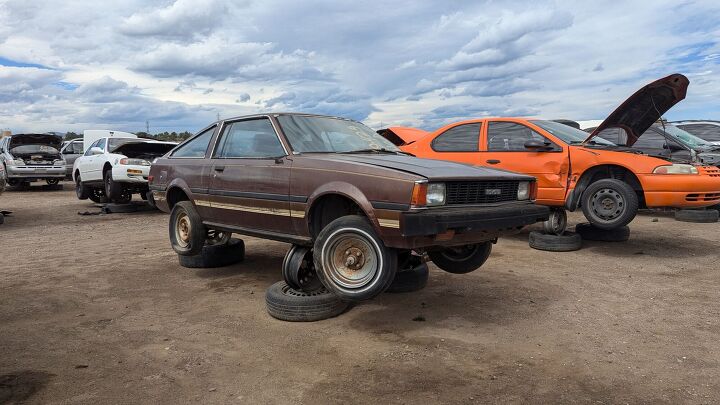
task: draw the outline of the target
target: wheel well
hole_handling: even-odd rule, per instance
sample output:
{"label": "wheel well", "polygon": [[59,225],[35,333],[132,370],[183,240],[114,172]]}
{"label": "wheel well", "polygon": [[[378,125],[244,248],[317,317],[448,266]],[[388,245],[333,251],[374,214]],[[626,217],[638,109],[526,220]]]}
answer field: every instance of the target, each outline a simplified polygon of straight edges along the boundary
{"label": "wheel well", "polygon": [[579,208],[582,194],[589,185],[598,180],[603,179],[615,179],[623,181],[631,186],[638,196],[638,200],[641,207],[645,207],[643,187],[635,174],[627,168],[617,165],[599,165],[586,170],[582,175],[575,188],[576,200],[576,206]]}
{"label": "wheel well", "polygon": [[348,215],[360,215],[365,216],[364,212],[358,204],[350,198],[336,194],[327,194],[317,199],[313,204],[309,212],[308,225],[312,237],[316,237],[323,228],[335,219]]}
{"label": "wheel well", "polygon": [[181,201],[187,201],[190,199],[187,195],[183,190],[178,187],[173,187],[167,191],[166,197],[169,208],[173,208],[175,204]]}
{"label": "wheel well", "polygon": [[112,165],[108,162],[107,161],[104,165],[102,172],[103,172],[103,179],[105,174],[105,173],[110,170],[112,170]]}

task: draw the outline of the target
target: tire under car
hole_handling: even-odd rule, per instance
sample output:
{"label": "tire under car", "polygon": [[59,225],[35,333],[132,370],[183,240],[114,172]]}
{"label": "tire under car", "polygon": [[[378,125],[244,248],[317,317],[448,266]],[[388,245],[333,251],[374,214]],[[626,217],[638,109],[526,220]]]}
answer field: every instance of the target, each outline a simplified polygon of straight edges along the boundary
{"label": "tire under car", "polygon": [[217,245],[205,245],[199,254],[190,256],[178,255],[179,263],[182,267],[189,268],[214,268],[228,266],[240,262],[244,260],[245,252],[244,242],[239,239],[231,239],[227,244]]}
{"label": "tire under car", "polygon": [[703,223],[711,223],[718,222],[719,214],[718,210],[710,209],[682,209],[675,212],[675,219],[682,222]]}
{"label": "tire under car", "polygon": [[350,305],[349,303],[341,300],[334,294],[323,288],[310,292],[294,290],[283,281],[279,281],[270,286],[266,292],[266,305],[268,313],[274,318],[285,321],[300,322],[308,322],[317,321],[334,317],[346,311]]}
{"label": "tire under car", "polygon": [[580,235],[583,240],[610,242],[623,242],[628,240],[630,235],[630,229],[628,226],[624,226],[609,230],[600,229],[589,223],[583,223],[575,225],[575,232]]}
{"label": "tire under car", "polygon": [[427,263],[422,263],[412,267],[412,268],[397,272],[391,284],[386,290],[387,293],[403,293],[419,291],[425,287],[429,278],[429,269]]}
{"label": "tire under car", "polygon": [[566,252],[579,250],[582,246],[582,237],[576,233],[566,232],[562,235],[547,234],[533,230],[529,235],[529,247],[539,250],[555,252]]}

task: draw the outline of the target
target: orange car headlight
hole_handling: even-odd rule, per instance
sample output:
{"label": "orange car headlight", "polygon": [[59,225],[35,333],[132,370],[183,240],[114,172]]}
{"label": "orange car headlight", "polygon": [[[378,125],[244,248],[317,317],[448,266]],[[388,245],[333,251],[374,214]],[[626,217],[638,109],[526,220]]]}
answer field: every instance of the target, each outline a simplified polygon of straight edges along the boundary
{"label": "orange car headlight", "polygon": [[670,165],[665,165],[656,167],[653,171],[653,174],[682,174],[686,175],[691,174],[699,174],[697,167],[689,164],[672,164]]}

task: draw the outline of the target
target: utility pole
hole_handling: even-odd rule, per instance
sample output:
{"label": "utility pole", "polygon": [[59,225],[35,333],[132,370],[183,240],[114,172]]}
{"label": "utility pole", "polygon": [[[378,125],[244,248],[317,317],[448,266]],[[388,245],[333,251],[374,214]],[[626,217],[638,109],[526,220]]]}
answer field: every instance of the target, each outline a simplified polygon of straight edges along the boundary
{"label": "utility pole", "polygon": [[221,113],[217,112],[217,121],[220,121],[220,114]]}
{"label": "utility pole", "polygon": [[149,136],[149,120],[146,120],[146,132]]}

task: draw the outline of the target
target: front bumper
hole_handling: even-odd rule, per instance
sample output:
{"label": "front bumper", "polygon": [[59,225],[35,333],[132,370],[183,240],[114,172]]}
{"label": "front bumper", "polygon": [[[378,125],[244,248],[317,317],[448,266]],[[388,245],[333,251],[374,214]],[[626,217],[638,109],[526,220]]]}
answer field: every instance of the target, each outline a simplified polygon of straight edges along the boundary
{"label": "front bumper", "polygon": [[8,179],[22,179],[24,180],[41,179],[64,178],[66,173],[64,164],[60,166],[7,166],[7,175]]}
{"label": "front bumper", "polygon": [[643,187],[645,200],[645,205],[649,208],[671,207],[676,208],[697,208],[711,206],[720,203],[720,173],[714,174],[686,175],[638,175],[639,179]]}
{"label": "front bumper", "polygon": [[400,218],[400,228],[402,236],[407,237],[436,235],[451,231],[467,233],[500,231],[527,226],[538,222],[547,220],[549,216],[549,207],[537,205],[530,203],[511,204],[487,207],[449,207],[429,209],[421,211],[403,213]]}
{"label": "front bumper", "polygon": [[150,169],[150,166],[123,165],[113,166],[112,170],[113,182],[134,183],[139,185],[148,183],[148,177]]}

